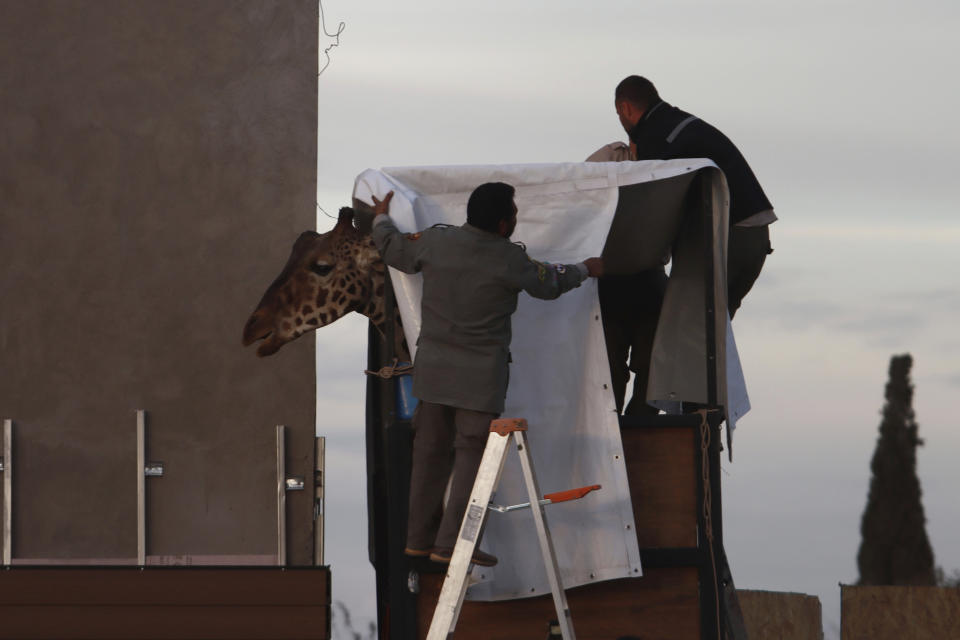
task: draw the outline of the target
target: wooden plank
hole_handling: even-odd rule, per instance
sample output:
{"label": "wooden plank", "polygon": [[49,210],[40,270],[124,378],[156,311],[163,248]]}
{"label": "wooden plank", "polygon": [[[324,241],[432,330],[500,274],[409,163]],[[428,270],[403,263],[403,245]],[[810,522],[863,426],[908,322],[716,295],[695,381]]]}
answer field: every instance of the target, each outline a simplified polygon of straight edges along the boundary
{"label": "wooden plank", "polygon": [[[628,635],[642,637],[646,640],[699,640],[699,604],[697,572],[695,568],[648,570],[642,578],[607,581],[566,590],[576,635],[581,638],[616,638]],[[494,602],[465,602],[455,632],[456,640],[523,640],[546,637],[549,621],[557,618],[550,594],[533,598]],[[421,574],[418,604],[418,634],[425,639],[444,574]]]}
{"label": "wooden plank", "polygon": [[663,427],[659,428],[627,429],[621,431],[639,546],[643,548],[665,547],[670,548],[697,547],[697,523],[696,492],[697,473],[692,428]]}
{"label": "wooden plank", "polygon": [[327,567],[310,567],[283,570],[275,568],[154,568],[143,570],[136,568],[16,568],[0,573],[0,603],[7,607],[148,605],[163,606],[327,606],[330,602],[330,573]]}
{"label": "wooden plank", "polygon": [[324,606],[124,606],[120,605],[98,606],[29,606],[13,607],[0,605],[0,637],[21,640],[52,638],[67,640],[158,640],[187,639],[200,640],[325,639],[327,635],[329,608]]}

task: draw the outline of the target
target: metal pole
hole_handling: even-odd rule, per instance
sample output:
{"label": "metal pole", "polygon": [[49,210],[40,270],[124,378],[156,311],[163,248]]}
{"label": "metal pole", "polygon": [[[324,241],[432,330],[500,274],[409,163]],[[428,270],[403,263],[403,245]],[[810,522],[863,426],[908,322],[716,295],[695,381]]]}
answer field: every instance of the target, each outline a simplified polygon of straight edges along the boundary
{"label": "metal pole", "polygon": [[277,565],[286,566],[286,515],[285,499],[286,483],[285,460],[285,425],[276,425],[276,481],[277,503]]}
{"label": "metal pole", "polygon": [[136,410],[136,419],[137,457],[136,461],[137,471],[137,566],[145,566],[146,552],[146,494],[145,489],[146,441],[146,410]]}
{"label": "metal pole", "polygon": [[3,466],[3,512],[2,523],[3,535],[2,564],[9,566],[12,561],[12,494],[13,472],[13,449],[12,445],[13,433],[13,420],[5,419],[3,423],[2,444]]}
{"label": "metal pole", "polygon": [[325,498],[324,494],[325,486],[325,437],[315,437],[315,464],[314,487],[315,492],[314,509],[314,565],[319,566],[324,564],[325,505]]}

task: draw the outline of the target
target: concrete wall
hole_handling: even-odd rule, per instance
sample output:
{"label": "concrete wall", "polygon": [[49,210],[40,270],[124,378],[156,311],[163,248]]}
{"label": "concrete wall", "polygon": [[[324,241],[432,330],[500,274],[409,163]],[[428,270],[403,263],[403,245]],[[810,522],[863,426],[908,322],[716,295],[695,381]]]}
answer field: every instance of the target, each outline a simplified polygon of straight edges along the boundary
{"label": "concrete wall", "polygon": [[317,8],[315,0],[254,1],[100,0],[93,2],[3,0],[0,12],[0,288],[0,417],[15,420],[13,558],[130,558],[136,556],[135,409],[149,410],[149,459],[165,461],[165,477],[148,479],[148,553],[152,555],[268,555],[276,552],[274,424],[288,424],[288,472],[307,477],[308,491],[289,494],[289,562],[310,563],[312,550],[311,476],[314,428],[314,359],[312,338],[306,338],[264,361],[239,345],[244,320],[284,261],[297,233],[315,225]]}

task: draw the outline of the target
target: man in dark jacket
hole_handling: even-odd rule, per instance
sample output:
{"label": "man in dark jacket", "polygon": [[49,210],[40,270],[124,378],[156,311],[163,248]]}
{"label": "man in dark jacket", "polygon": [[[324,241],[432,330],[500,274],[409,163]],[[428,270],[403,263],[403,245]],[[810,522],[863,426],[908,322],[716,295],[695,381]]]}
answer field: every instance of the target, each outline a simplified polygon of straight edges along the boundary
{"label": "man in dark jacket", "polygon": [[[618,85],[615,92],[615,107],[621,122],[631,141],[629,146],[619,142],[606,145],[589,156],[586,161],[616,161],[687,158],[710,158],[725,173],[730,194],[730,226],[728,238],[728,309],[732,318],[760,273],[766,257],[771,251],[768,225],[777,219],[769,202],[748,164],[734,144],[721,132],[705,122],[662,101],[650,80],[637,76],[629,76]],[[668,278],[662,266],[636,274],[604,277],[599,282],[599,293],[606,343],[617,410],[629,414],[656,413],[656,409],[646,405],[646,390],[652,346]],[[625,389],[631,370],[635,376],[631,399],[624,403]]]}
{"label": "man in dark jacket", "polygon": [[655,87],[648,79],[638,76],[628,76],[615,89],[615,107],[621,123],[630,138],[635,160],[691,158],[709,158],[725,173],[730,195],[727,280],[729,312],[732,318],[761,271],[767,255],[772,252],[769,235],[769,225],[777,219],[772,206],[746,160],[729,138],[708,123],[661,100]]}
{"label": "man in dark jacket", "polygon": [[[381,201],[374,197],[373,239],[387,264],[406,273],[422,272],[421,329],[417,344],[413,393],[420,401],[413,420],[414,434],[406,555],[427,556],[438,562],[449,562],[489,433],[490,422],[502,412],[507,389],[511,322],[521,290],[537,298],[553,299],[603,272],[601,258],[591,258],[577,264],[553,265],[531,260],[521,246],[508,241],[518,221],[513,187],[503,183],[487,183],[476,188],[468,200],[466,224],[459,227],[439,225],[414,234],[401,234],[387,214],[392,191]],[[497,563],[495,557],[477,550],[472,561],[487,566]],[[450,496],[440,518],[442,499],[450,477]],[[450,452],[454,451],[451,476]]]}

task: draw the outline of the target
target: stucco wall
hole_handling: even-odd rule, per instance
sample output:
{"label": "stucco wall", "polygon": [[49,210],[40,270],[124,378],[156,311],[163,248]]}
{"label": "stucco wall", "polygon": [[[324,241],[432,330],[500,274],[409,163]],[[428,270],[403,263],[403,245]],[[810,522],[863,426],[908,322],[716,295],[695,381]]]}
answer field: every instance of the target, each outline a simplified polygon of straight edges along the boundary
{"label": "stucco wall", "polygon": [[931,639],[960,638],[960,588],[921,586],[857,586],[841,585],[841,637],[845,640],[868,638],[875,640]]}
{"label": "stucco wall", "polygon": [[743,616],[748,638],[755,640],[771,639],[784,640],[823,640],[821,604],[816,596],[795,593],[748,590],[738,590],[737,594]]}
{"label": "stucco wall", "polygon": [[[3,0],[0,9],[0,217],[0,417],[15,420],[14,558],[128,558],[136,556],[135,409],[149,410],[149,459],[165,461],[165,477],[148,479],[148,555],[276,553],[274,424],[287,424],[288,472],[311,480],[314,430],[314,359],[312,338],[305,338],[264,361],[239,345],[244,320],[282,264],[297,233],[315,225],[317,8],[315,0],[256,1],[98,0],[94,2]],[[288,494],[289,562],[309,564],[312,551],[312,508],[310,490]]]}

